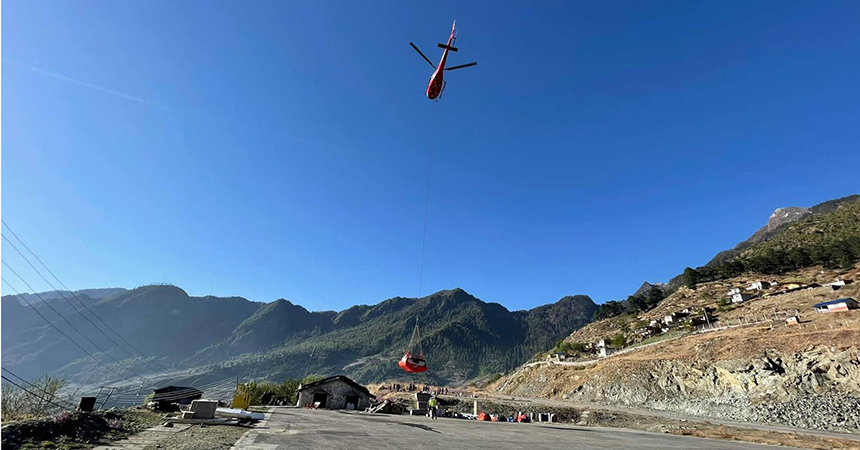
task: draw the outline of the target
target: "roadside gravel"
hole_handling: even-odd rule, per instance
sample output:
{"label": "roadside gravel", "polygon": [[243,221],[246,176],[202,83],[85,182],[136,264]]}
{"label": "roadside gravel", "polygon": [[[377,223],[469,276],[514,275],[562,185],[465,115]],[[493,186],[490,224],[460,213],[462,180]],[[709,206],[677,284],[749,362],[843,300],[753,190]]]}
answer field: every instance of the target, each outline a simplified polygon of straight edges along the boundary
{"label": "roadside gravel", "polygon": [[173,434],[170,437],[159,442],[145,447],[144,450],[227,450],[231,448],[241,436],[249,430],[252,426],[203,425],[202,425],[193,425],[186,430]]}

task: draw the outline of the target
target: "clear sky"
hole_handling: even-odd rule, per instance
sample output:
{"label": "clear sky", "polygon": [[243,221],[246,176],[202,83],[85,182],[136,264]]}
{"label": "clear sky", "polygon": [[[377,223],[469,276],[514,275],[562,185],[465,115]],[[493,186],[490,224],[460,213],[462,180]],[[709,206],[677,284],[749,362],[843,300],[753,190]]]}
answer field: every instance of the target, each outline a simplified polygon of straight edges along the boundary
{"label": "clear sky", "polygon": [[[485,300],[521,310],[581,292],[600,302],[627,297],[644,281],[663,281],[750,236],[778,206],[806,206],[860,191],[860,2],[591,1],[517,2],[53,1],[5,0],[2,15],[2,217],[71,289],[172,282],[194,295],[239,295],[261,302],[283,297],[317,311],[417,294],[428,154],[432,134],[433,156],[423,293],[459,286]],[[455,18],[458,22],[460,52],[451,56],[451,65],[478,60],[479,66],[447,73],[448,87],[438,104],[422,97],[431,70],[407,44],[412,40],[436,61]],[[2,256],[40,291],[47,288],[5,244]]]}

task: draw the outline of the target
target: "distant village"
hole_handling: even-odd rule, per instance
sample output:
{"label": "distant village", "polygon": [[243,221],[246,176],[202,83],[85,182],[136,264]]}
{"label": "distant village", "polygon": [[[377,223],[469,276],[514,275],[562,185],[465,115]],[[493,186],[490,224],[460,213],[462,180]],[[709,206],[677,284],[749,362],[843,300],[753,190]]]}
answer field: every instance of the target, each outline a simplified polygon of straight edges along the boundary
{"label": "distant village", "polygon": [[[835,291],[848,284],[852,284],[854,280],[838,278],[834,281],[823,285],[816,283],[807,284],[796,282],[779,283],[775,281],[758,280],[746,283],[741,287],[732,287],[726,292],[724,300],[716,306],[692,306],[671,313],[659,319],[654,319],[632,331],[633,343],[641,343],[646,340],[672,331],[701,329],[720,326],[719,318],[714,315],[715,312],[729,306],[803,290],[825,287],[829,287]],[[843,312],[860,308],[858,301],[852,298],[841,298],[814,304],[813,311],[817,314]],[[576,348],[582,353],[604,358],[622,349],[617,343],[613,343],[611,339],[601,339],[595,342],[585,343]],[[546,356],[550,359],[558,361],[567,359],[570,355],[565,351],[557,351]],[[799,312],[784,319],[787,326],[800,324]]]}

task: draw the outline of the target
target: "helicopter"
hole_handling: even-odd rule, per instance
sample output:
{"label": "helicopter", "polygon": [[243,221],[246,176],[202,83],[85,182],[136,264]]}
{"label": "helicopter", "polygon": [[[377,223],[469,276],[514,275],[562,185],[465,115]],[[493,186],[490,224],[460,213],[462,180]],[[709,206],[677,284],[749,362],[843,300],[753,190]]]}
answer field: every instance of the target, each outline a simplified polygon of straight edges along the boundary
{"label": "helicopter", "polygon": [[453,47],[456,40],[456,21],[455,19],[447,44],[438,43],[438,47],[444,49],[441,59],[438,66],[434,65],[420,50],[414,43],[410,42],[412,47],[429,65],[435,69],[430,79],[425,93],[428,99],[433,100],[439,99],[446,85],[444,78],[444,71],[456,70],[477,65],[476,62],[449,67],[445,67],[449,52],[457,52],[459,48]]}

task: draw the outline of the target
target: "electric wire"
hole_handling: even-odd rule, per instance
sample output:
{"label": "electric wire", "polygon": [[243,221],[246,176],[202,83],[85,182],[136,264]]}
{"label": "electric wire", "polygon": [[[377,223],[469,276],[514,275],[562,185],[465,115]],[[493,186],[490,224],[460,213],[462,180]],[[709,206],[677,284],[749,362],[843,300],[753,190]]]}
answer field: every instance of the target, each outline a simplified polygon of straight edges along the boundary
{"label": "electric wire", "polygon": [[58,404],[32,392],[29,390],[19,385],[5,376],[5,375],[0,374],[0,378],[8,382],[34,397],[35,397],[55,406],[62,409],[68,408],[68,406],[63,406]]}
{"label": "electric wire", "polygon": [[[1,237],[18,252],[18,253],[28,264],[54,291],[58,293],[65,302],[71,306],[74,311],[92,325],[97,330],[121,350],[128,354],[131,358],[136,360],[138,358],[123,348],[102,330],[91,320],[82,313],[65,295],[46,279],[17,247],[4,235]],[[124,368],[138,376],[145,379],[142,375],[130,369],[111,356],[111,358]]]}
{"label": "electric wire", "polygon": [[[49,281],[44,276],[15,245],[15,244],[4,235],[1,235],[3,239],[16,250],[16,251],[39,276],[52,289],[59,294],[62,299],[74,309],[74,311],[88,322],[98,331],[120,349],[134,359],[139,358],[121,346],[113,339],[109,336],[91,320],[86,316],[64,295],[62,291],[58,289]],[[83,301],[77,300],[83,305]]]}
{"label": "electric wire", "polygon": [[[231,385],[236,379],[230,378],[206,385],[202,385],[198,387],[189,387],[191,388],[175,391],[167,392],[163,394],[156,395],[156,400],[167,400],[184,397],[187,394],[198,392],[203,392],[215,389],[222,389]],[[130,393],[112,395],[112,397],[123,399],[139,398],[139,395]]]}
{"label": "electric wire", "polygon": [[[191,387],[184,389],[176,391],[168,392],[164,394],[165,397],[169,397],[186,394],[191,392],[205,390],[217,387],[224,386],[228,385],[228,383],[234,383],[235,379],[233,378],[227,378],[222,380],[207,384],[202,385],[195,387]],[[136,397],[139,395],[128,393],[124,393],[122,394],[118,394],[118,397]]]}
{"label": "electric wire", "polygon": [[[32,383],[28,381],[17,375],[10,370],[9,370],[4,367],[1,369],[6,372],[13,377],[17,379],[27,385],[31,387],[35,390],[38,390],[42,388],[40,388]],[[64,407],[68,408],[72,407],[64,402]],[[47,395],[47,392],[44,393]],[[60,401],[62,400],[57,400]]]}
{"label": "electric wire", "polygon": [[[229,378],[218,382],[208,385],[160,394],[153,395],[152,401],[168,401],[177,400],[185,398],[190,394],[200,394],[207,397],[215,397],[222,398],[228,396],[230,393],[235,391],[235,379]],[[119,404],[123,405],[132,404],[137,404],[141,402],[141,395],[127,393],[118,395],[113,394],[109,397],[112,404]],[[220,395],[211,395],[215,393]],[[150,396],[147,394],[144,398]]]}
{"label": "electric wire", "polygon": [[[91,353],[61,330],[49,320],[28,301],[4,278],[1,280],[6,283],[17,295],[22,300],[53,328],[83,351],[95,361],[107,369],[118,374],[124,381],[131,381],[115,369],[108,366],[98,359]],[[84,335],[78,330],[63,316],[58,312],[37,293],[36,296],[48,307],[56,313],[74,329],[98,349],[104,353],[94,342]],[[34,289],[4,261],[2,261],[2,265],[4,266],[19,278],[30,290]]]}
{"label": "electric wire", "polygon": [[[57,282],[61,286],[75,298],[86,310],[109,330],[123,341],[127,346],[142,356],[141,361],[151,368],[155,368],[147,360],[149,357],[139,350],[120,334],[98,315],[56,276],[52,270],[33,252],[4,220],[0,219],[0,221],[12,235],[45,269]],[[33,266],[13,243],[13,247],[33,268]],[[170,370],[170,369],[154,360],[153,363],[165,370]],[[40,276],[44,280],[62,295],[62,292],[53,287],[37,269]],[[101,333],[108,337],[100,328],[96,327]],[[121,348],[117,342],[109,338],[116,345]],[[131,355],[126,349],[122,350]],[[12,243],[6,238],[7,242]]]}

